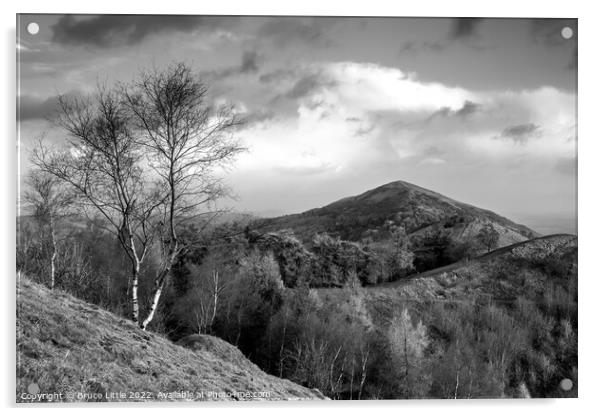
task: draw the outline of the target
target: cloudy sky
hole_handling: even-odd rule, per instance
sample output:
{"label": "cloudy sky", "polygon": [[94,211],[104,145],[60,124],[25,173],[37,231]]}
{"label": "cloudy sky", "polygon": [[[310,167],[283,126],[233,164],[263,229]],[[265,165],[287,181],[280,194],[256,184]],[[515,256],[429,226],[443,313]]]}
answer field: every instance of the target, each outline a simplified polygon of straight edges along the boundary
{"label": "cloudy sky", "polygon": [[[576,231],[576,101],[577,29],[575,20],[527,19],[355,18],[183,16],[101,16],[21,15],[17,36],[20,65],[19,101],[23,172],[27,170],[27,147],[43,132],[47,139],[61,144],[65,137],[44,119],[53,110],[58,93],[83,94],[92,92],[98,82],[130,81],[141,68],[185,60],[209,85],[213,102],[231,102],[249,121],[237,134],[250,151],[240,157],[226,179],[239,197],[227,203],[236,209],[266,215],[300,212],[396,180],[408,181],[470,204],[487,208],[544,232]],[[39,23],[40,33],[30,36],[25,28],[29,22]],[[571,27],[574,35],[567,40],[561,35],[563,27]]]}

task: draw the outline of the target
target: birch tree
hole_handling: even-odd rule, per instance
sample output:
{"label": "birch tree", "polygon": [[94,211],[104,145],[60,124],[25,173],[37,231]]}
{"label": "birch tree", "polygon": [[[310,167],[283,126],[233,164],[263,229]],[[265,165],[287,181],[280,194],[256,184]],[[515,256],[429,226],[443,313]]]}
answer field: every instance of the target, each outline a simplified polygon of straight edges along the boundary
{"label": "birch tree", "polygon": [[122,86],[121,90],[125,104],[128,108],[137,139],[142,145],[150,167],[160,183],[161,197],[160,245],[161,267],[155,279],[153,292],[148,314],[140,327],[145,328],[152,320],[173,266],[181,252],[187,248],[178,231],[192,221],[208,221],[214,217],[213,202],[227,194],[227,189],[216,174],[217,169],[227,167],[238,153],[244,150],[233,138],[232,133],[241,122],[232,106],[215,107],[209,103],[207,86],[194,76],[191,69],[183,63],[177,63],[162,71],[156,70],[141,73],[138,79],[129,85]]}
{"label": "birch tree", "polygon": [[51,149],[40,142],[33,152],[33,162],[42,171],[61,181],[76,195],[82,213],[91,218],[98,216],[102,217],[105,230],[113,234],[119,242],[131,264],[130,271],[132,319],[135,323],[140,323],[138,293],[140,270],[150,248],[157,229],[155,218],[163,201],[158,186],[145,177],[142,167],[142,147],[131,134],[128,115],[115,92],[99,86],[97,93],[91,97],[83,98],[60,96],[56,124],[68,133],[67,147],[60,149]]}
{"label": "birch tree", "polygon": [[28,176],[26,184],[28,189],[24,192],[24,201],[28,204],[35,222],[37,223],[41,241],[41,246],[48,249],[49,259],[50,288],[54,290],[56,279],[56,262],[58,251],[57,222],[67,215],[72,202],[72,197],[65,189],[57,178],[41,170],[32,170]]}
{"label": "birch tree", "polygon": [[[132,318],[143,330],[152,321],[173,266],[190,243],[180,237],[180,230],[192,223],[209,223],[216,215],[216,210],[209,207],[228,192],[215,172],[218,167],[226,167],[242,149],[232,137],[232,132],[240,123],[232,107],[224,106],[216,108],[208,102],[207,87],[194,76],[190,68],[183,64],[175,64],[162,71],[143,72],[132,84],[109,89],[99,87],[96,95],[86,98],[60,97],[56,123],[68,133],[69,141],[66,150],[54,151],[40,145],[34,152],[34,162],[39,168],[66,183],[78,196],[84,212],[90,215],[100,215],[105,221],[106,229],[116,236],[131,263],[131,290]],[[145,317],[140,317],[138,294],[140,270],[152,246],[157,249],[159,264]]]}

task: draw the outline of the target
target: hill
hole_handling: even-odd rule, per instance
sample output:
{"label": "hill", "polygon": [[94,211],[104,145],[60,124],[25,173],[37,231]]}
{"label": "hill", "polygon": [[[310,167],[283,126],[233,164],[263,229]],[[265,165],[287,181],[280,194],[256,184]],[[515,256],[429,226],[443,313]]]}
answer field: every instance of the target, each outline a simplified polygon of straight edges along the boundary
{"label": "hill", "polygon": [[[429,386],[429,393],[435,397],[458,398],[513,397],[578,397],[578,367],[577,344],[578,333],[577,292],[577,237],[570,235],[553,235],[515,244],[465,262],[461,262],[393,282],[355,289],[377,334],[389,334],[400,316],[407,318],[404,330],[410,345],[418,341],[426,347],[421,353],[421,362],[424,378]],[[319,289],[317,293],[324,304],[342,304],[348,294],[342,289]]]}
{"label": "hill", "polygon": [[34,394],[57,393],[49,399],[65,401],[176,401],[203,400],[288,400],[325,398],[317,391],[304,388],[289,381],[268,375],[246,359],[239,350],[226,342],[214,337],[197,335],[185,338],[177,345],[155,334],[143,331],[127,320],[59,291],[52,291],[23,277],[19,281],[17,292],[17,402],[48,401],[49,397]]}
{"label": "hill", "polygon": [[356,241],[369,237],[376,240],[383,238],[391,225],[404,226],[408,234],[415,240],[420,240],[435,232],[443,230],[452,239],[458,241],[468,241],[474,238],[485,224],[491,224],[500,234],[499,247],[526,240],[535,236],[535,232],[523,225],[517,224],[493,212],[475,207],[452,199],[427,189],[402,181],[397,181],[373,189],[356,196],[348,197],[332,203],[324,207],[310,210],[302,213],[257,221],[256,226],[267,231],[276,231],[282,229],[291,229],[304,241],[309,241],[315,233],[325,232],[345,240]]}
{"label": "hill", "polygon": [[501,248],[469,261],[462,261],[392,282],[384,283],[371,288],[375,293],[403,295],[409,298],[442,300],[449,299],[472,299],[483,296],[498,302],[512,302],[519,296],[525,297],[531,300],[543,300],[550,290],[561,288],[567,292],[576,294],[577,286],[577,237],[573,235],[558,234],[538,238]]}

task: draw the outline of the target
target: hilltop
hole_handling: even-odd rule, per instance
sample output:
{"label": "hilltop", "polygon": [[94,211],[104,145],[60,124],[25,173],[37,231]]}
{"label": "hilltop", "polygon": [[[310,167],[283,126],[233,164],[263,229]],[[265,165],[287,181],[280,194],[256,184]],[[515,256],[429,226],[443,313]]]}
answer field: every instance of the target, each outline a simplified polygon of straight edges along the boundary
{"label": "hilltop", "polygon": [[416,240],[422,240],[430,234],[443,230],[454,241],[468,241],[474,238],[485,224],[491,224],[500,234],[499,247],[526,240],[537,235],[534,231],[523,225],[517,224],[493,212],[457,201],[435,192],[404,181],[396,181],[365,192],[356,196],[347,197],[323,207],[310,210],[306,212],[257,221],[256,225],[267,231],[274,231],[282,229],[291,229],[304,241],[309,241],[315,233],[325,232],[337,236],[344,240],[357,241],[368,237],[376,240],[381,239],[392,225],[404,226],[409,236]]}
{"label": "hilltop", "polygon": [[[131,322],[91,304],[86,303],[60,291],[52,291],[21,276],[17,289],[17,402],[30,402],[22,394],[32,390],[31,383],[39,385],[39,393],[61,393],[64,401],[220,400],[278,400],[323,399],[323,395],[315,390],[307,389],[287,380],[268,375],[251,362],[235,347],[217,338],[205,335],[193,335],[182,340],[177,345],[155,334],[141,330]],[[71,392],[88,394],[87,398],[68,397]],[[199,397],[182,397],[181,392],[192,392]],[[125,393],[125,397],[110,397],[112,393]],[[248,397],[247,393],[257,397]]]}

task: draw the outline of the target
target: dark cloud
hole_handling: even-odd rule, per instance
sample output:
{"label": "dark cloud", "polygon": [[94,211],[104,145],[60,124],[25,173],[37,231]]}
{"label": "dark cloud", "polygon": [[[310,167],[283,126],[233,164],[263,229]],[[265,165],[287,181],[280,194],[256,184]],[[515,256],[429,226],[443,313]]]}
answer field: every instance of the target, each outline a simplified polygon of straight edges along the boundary
{"label": "dark cloud", "polygon": [[17,107],[19,111],[17,113],[17,120],[24,121],[38,119],[44,119],[50,116],[57,108],[58,100],[56,96],[43,99],[26,95],[18,98],[17,101]]}
{"label": "dark cloud", "polygon": [[242,56],[242,60],[240,70],[243,73],[253,72],[257,72],[259,68],[258,65],[258,56],[257,52],[253,51],[245,51]]}
{"label": "dark cloud", "polygon": [[481,18],[458,18],[453,20],[450,34],[450,38],[453,40],[467,39],[473,37],[476,33],[476,29],[483,19]]}
{"label": "dark cloud", "polygon": [[262,74],[259,78],[259,82],[266,84],[275,83],[279,82],[296,77],[296,71],[289,69],[281,69],[283,68]]}
{"label": "dark cloud", "polygon": [[401,44],[399,53],[400,55],[409,54],[414,55],[424,51],[438,52],[442,51],[447,48],[449,44],[445,42],[433,42],[429,41],[421,42],[410,41],[406,41]]}
{"label": "dark cloud", "polygon": [[366,136],[376,129],[376,124],[370,124],[365,126],[361,125],[355,129],[354,136],[358,137],[362,137]]}
{"label": "dark cloud", "polygon": [[309,18],[287,17],[281,17],[277,18],[272,18],[259,28],[258,36],[271,39],[276,46],[281,47],[289,46],[290,44],[301,43],[309,44],[313,46],[330,46],[334,43],[327,36],[328,30],[336,23],[337,19],[329,18]]}
{"label": "dark cloud", "polygon": [[[284,118],[297,115],[299,105],[299,101],[304,99],[322,88],[337,86],[336,81],[329,77],[319,70],[298,69],[283,69],[264,74],[259,77],[260,81],[264,84],[275,84],[270,87],[277,91],[272,97],[263,104],[264,109],[275,113]],[[322,101],[314,100],[305,100],[303,104],[313,110],[322,109],[322,117],[328,117],[328,109]]]}
{"label": "dark cloud", "polygon": [[475,113],[479,111],[481,107],[481,105],[468,100],[466,100],[462,108],[458,110],[455,114],[461,117],[466,117]]}
{"label": "dark cloud", "polygon": [[220,81],[236,75],[254,73],[259,70],[259,55],[254,51],[245,51],[242,56],[240,65],[236,66],[230,66],[219,69],[209,70],[200,72],[202,77],[210,81]]}
{"label": "dark cloud", "polygon": [[[17,121],[23,121],[40,119],[38,120],[48,119],[54,116],[59,107],[58,106],[58,102],[59,96],[53,96],[45,98],[42,98],[29,95],[24,95],[17,98]],[[77,91],[72,91],[64,95],[67,97],[82,97],[81,93]]]}
{"label": "dark cloud", "polygon": [[73,15],[65,15],[59,19],[52,27],[53,34],[52,41],[67,45],[90,45],[100,47],[120,46],[137,44],[150,35],[165,32],[188,32],[196,30],[203,30],[210,31],[222,27],[229,27],[237,21],[237,17],[225,16],[154,15],[100,15],[92,17],[77,17]]}
{"label": "dark cloud", "polygon": [[276,118],[276,114],[275,111],[267,109],[261,109],[256,111],[252,111],[244,115],[244,123],[241,127],[241,129],[249,128],[249,127],[259,123],[272,120]]}
{"label": "dark cloud", "polygon": [[479,111],[481,107],[481,105],[468,100],[466,100],[463,105],[459,110],[454,111],[448,107],[443,107],[438,110],[432,114],[428,117],[427,122],[432,120],[438,117],[452,117],[456,116],[458,117],[465,118]]}
{"label": "dark cloud", "polygon": [[309,95],[319,89],[326,86],[335,86],[336,82],[333,80],[325,78],[322,74],[318,73],[314,73],[305,76],[298,80],[289,91],[285,93],[285,97],[292,99],[297,99],[305,97]]}
{"label": "dark cloud", "polygon": [[528,123],[524,124],[521,124],[508,127],[503,130],[499,138],[505,139],[509,139],[517,143],[522,144],[526,143],[529,139],[535,137],[539,137],[541,133],[540,126],[536,125],[532,123]]}
{"label": "dark cloud", "polygon": [[426,41],[422,42],[410,41],[406,41],[401,44],[399,52],[400,55],[409,54],[417,54],[421,52],[440,52],[445,50],[451,46],[457,41],[464,41],[467,46],[476,49],[485,49],[485,46],[479,43],[476,35],[478,27],[483,18],[458,18],[452,20],[450,32],[446,39],[439,41]]}

